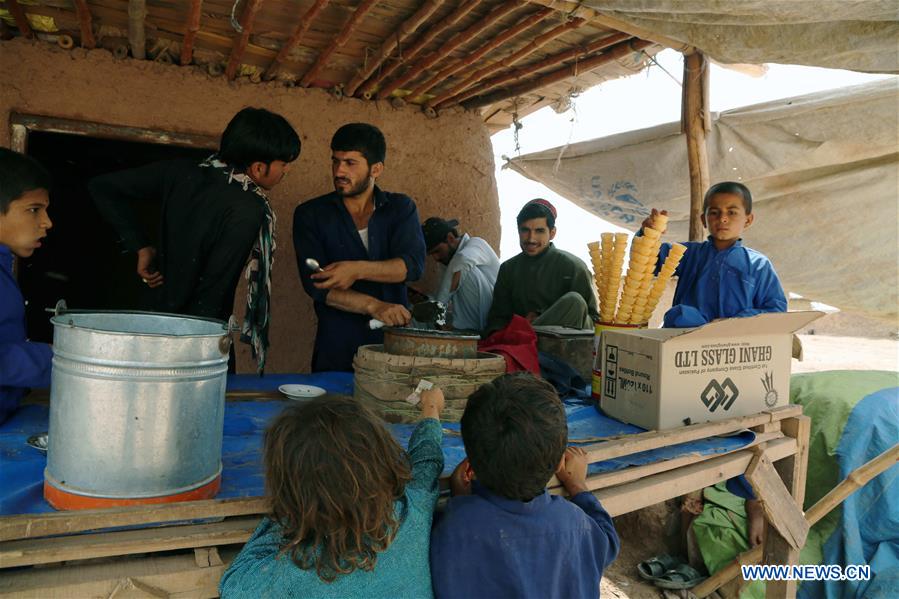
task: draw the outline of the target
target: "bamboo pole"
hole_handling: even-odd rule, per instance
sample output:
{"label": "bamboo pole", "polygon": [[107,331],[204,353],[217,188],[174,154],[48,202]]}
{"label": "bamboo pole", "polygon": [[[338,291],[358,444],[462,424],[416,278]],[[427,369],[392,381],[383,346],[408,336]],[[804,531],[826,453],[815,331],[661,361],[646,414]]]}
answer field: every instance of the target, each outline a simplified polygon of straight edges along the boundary
{"label": "bamboo pole", "polygon": [[[871,480],[899,462],[899,443],[853,471],[842,481],[812,506],[804,515],[810,526],[813,526],[854,492],[861,488]],[[740,575],[740,565],[758,564],[762,560],[763,546],[760,544],[740,554],[729,564],[712,575],[693,589],[694,594],[701,598],[709,595],[731,580]]]}
{"label": "bamboo pole", "polygon": [[225,70],[225,74],[228,80],[234,80],[242,57],[247,47],[255,19],[261,7],[263,0],[248,0],[240,19],[240,25],[242,30],[235,41]]}
{"label": "bamboo pole", "polygon": [[607,48],[615,44],[630,39],[627,34],[615,33],[590,42],[586,45],[572,48],[548,57],[544,59],[517,69],[512,69],[486,81],[453,99],[452,102],[440,102],[441,107],[451,103],[455,104],[461,103],[470,98],[483,95],[487,91],[513,81],[519,81],[542,70],[562,64],[569,60],[578,60],[593,53]]}
{"label": "bamboo pole", "polygon": [[465,104],[466,109],[475,109],[518,96],[523,95],[564,80],[590,71],[610,62],[617,60],[631,53],[640,51],[654,43],[644,40],[631,40],[618,44],[596,56],[590,57],[562,67],[545,75],[524,82],[516,86],[479,98],[475,98],[473,102]]}
{"label": "bamboo pole", "polygon": [[363,83],[388,59],[397,47],[411,35],[443,4],[444,0],[427,0],[413,15],[400,24],[395,33],[387,38],[381,46],[374,60],[367,64],[353,77],[347,85],[345,91],[346,95],[352,97]]}
{"label": "bamboo pole", "polygon": [[409,95],[410,98],[418,97],[464,68],[473,65],[488,53],[519,34],[536,25],[556,12],[551,9],[546,8],[537,11],[528,16],[513,27],[506,30],[486,43],[470,54],[441,70],[430,79],[416,87]]}
{"label": "bamboo pole", "polygon": [[303,15],[289,38],[282,46],[277,55],[270,64],[263,75],[263,79],[268,80],[273,79],[280,67],[286,60],[291,52],[299,43],[310,27],[312,23],[318,15],[328,4],[330,0],[317,0]]}
{"label": "bamboo pole", "polygon": [[96,47],[96,42],[92,30],[92,19],[90,11],[85,0],[74,0],[75,7],[80,26],[81,36],[81,45],[85,48],[91,49]]}
{"label": "bamboo pole", "polygon": [[195,39],[200,28],[200,23],[202,0],[191,0],[191,4],[189,9],[185,33],[183,38],[180,59],[180,65],[187,65],[191,63],[193,56],[193,47]]}
{"label": "bamboo pole", "polygon": [[478,6],[480,0],[467,0],[461,4],[450,14],[433,25],[416,40],[405,52],[401,59],[386,65],[379,75],[373,78],[363,87],[361,95],[366,98],[370,96],[378,85],[388,77],[403,63],[411,60],[439,35],[445,30],[454,25]]}
{"label": "bamboo pole", "polygon": [[14,18],[15,22],[20,33],[25,37],[31,38],[33,34],[26,16],[22,8],[18,3],[18,0],[6,0],[7,5],[10,12]]}
{"label": "bamboo pole", "polygon": [[128,5],[128,17],[129,21],[128,32],[129,45],[131,49],[131,56],[142,61],[146,56],[145,20],[147,13],[145,0],[129,0]]}
{"label": "bamboo pole", "polygon": [[706,133],[709,129],[709,94],[708,90],[709,68],[708,61],[702,53],[696,52],[684,56],[684,62],[682,96],[682,131],[686,136],[689,169],[691,202],[690,207],[689,241],[700,241],[704,235],[701,219],[704,192],[709,186],[709,169],[706,142]]}
{"label": "bamboo pole", "polygon": [[333,53],[344,45],[349,39],[353,31],[363,18],[374,6],[378,0],[363,0],[350,18],[345,24],[338,36],[334,38],[331,43],[318,57],[316,61],[310,69],[305,73],[300,81],[299,85],[303,87],[309,87],[327,63]]}
{"label": "bamboo pole", "polygon": [[626,33],[630,36],[651,41],[657,44],[672,48],[683,53],[691,52],[695,49],[688,44],[653,31],[639,27],[628,22],[606,15],[584,6],[579,2],[564,0],[526,0],[532,3],[553,8],[571,17],[578,17],[589,21],[593,24],[606,28]]}
{"label": "bamboo pole", "polygon": [[452,37],[436,51],[409,68],[404,74],[383,87],[377,94],[378,99],[388,98],[392,93],[417,77],[428,68],[447,57],[455,50],[473,39],[478,35],[512,12],[524,6],[524,2],[520,0],[509,0],[497,6],[484,17],[476,21],[473,25]]}

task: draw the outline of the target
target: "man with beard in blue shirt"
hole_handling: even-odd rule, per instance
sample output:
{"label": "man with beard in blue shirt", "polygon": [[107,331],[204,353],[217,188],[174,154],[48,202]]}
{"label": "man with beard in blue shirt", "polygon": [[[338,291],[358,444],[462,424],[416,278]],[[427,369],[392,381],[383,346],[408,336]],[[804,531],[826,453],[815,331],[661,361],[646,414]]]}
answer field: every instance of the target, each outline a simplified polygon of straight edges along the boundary
{"label": "man with beard in blue shirt", "polygon": [[[303,287],[313,300],[318,322],[311,371],[351,371],[354,354],[360,345],[383,343],[383,332],[369,328],[369,320],[377,319],[389,326],[404,326],[410,322],[405,283],[420,278],[424,266],[425,246],[415,202],[404,194],[383,191],[374,182],[383,173],[386,154],[386,142],[380,130],[370,124],[352,123],[341,127],[332,138],[331,151],[332,173],[335,191],[303,203],[295,209],[293,234],[298,268]],[[322,266],[321,272],[314,272],[306,263],[311,257]]]}

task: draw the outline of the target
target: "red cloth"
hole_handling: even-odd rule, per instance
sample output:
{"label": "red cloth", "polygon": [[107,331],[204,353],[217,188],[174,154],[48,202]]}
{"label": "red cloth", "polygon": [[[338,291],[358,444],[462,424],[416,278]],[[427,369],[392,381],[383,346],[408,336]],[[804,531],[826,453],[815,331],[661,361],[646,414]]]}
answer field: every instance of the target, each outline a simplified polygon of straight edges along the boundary
{"label": "red cloth", "polygon": [[494,353],[502,356],[506,361],[506,373],[527,370],[539,378],[540,372],[537,349],[537,336],[529,321],[524,317],[514,314],[509,323],[502,329],[496,331],[488,337],[478,343],[479,351]]}

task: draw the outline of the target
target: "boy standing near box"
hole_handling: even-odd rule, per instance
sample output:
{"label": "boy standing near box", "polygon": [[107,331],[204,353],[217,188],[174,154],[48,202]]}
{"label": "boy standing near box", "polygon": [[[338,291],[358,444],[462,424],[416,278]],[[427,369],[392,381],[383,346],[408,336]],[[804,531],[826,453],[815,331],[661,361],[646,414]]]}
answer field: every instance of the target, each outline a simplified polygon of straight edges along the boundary
{"label": "boy standing near box", "polygon": [[[581,448],[567,447],[567,423],[563,406],[551,384],[525,373],[505,374],[471,394],[460,424],[467,457],[454,471],[450,482],[453,495],[431,536],[431,575],[436,598],[517,597],[598,597],[602,572],[618,556],[619,540],[610,516],[586,486],[587,456]],[[554,473],[570,496],[570,501],[547,492],[545,486]]]}
{"label": "boy standing near box", "polygon": [[[704,196],[702,223],[709,231],[709,238],[703,242],[684,242],[688,249],[674,272],[678,279],[672,308],[664,315],[664,326],[683,328],[700,326],[715,319],[751,316],[766,312],[786,312],[787,301],[776,273],[769,259],[759,252],[742,245],[741,235],[754,221],[751,193],[745,185],[735,182],[722,182],[711,186]],[[662,243],[656,270],[660,269],[670,249],[670,244]],[[659,212],[653,209],[652,215],[643,222],[643,227],[647,227],[657,215],[667,215],[666,211]]]}
{"label": "boy standing near box", "polygon": [[[678,277],[672,308],[665,313],[664,326],[682,328],[700,326],[715,319],[752,316],[766,312],[787,312],[787,301],[778,277],[769,259],[758,251],[742,246],[742,232],[753,224],[751,191],[743,184],[736,182],[721,182],[710,187],[704,198],[702,224],[710,231],[706,242],[683,242],[688,247],[674,274]],[[764,526],[763,509],[743,475],[726,481],[728,490],[745,500],[749,526],[748,535],[750,545],[761,544]],[[669,243],[662,243],[656,270],[660,269],[671,247]],[[666,212],[653,209],[651,216],[642,223],[646,228],[659,215],[666,216]]]}
{"label": "boy standing near box", "polygon": [[14,413],[20,400],[31,387],[48,387],[50,382],[52,351],[48,344],[31,342],[26,338],[25,323],[25,302],[12,271],[13,257],[28,258],[38,247],[52,225],[48,215],[50,176],[44,168],[31,158],[4,148],[0,148],[0,424]]}

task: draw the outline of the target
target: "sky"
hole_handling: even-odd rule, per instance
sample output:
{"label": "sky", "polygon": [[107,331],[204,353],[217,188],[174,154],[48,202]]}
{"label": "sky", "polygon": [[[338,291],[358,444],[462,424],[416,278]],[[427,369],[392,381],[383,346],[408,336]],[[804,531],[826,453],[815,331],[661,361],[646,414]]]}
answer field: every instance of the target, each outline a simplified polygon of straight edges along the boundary
{"label": "sky", "polygon": [[[503,170],[503,155],[512,157],[572,143],[680,120],[681,102],[682,55],[674,50],[666,50],[655,56],[656,63],[636,75],[607,82],[586,91],[573,100],[573,107],[560,115],[548,106],[520,120],[523,126],[518,133],[519,148],[517,152],[512,128],[496,133],[492,138],[500,203],[502,232],[499,258],[506,260],[519,252],[515,216],[526,201],[542,196],[554,203],[558,210],[556,246],[580,257],[589,264],[589,255],[585,244],[599,239],[602,232],[624,230],[591,214],[539,184],[508,169]],[[717,112],[767,101],[869,82],[888,77],[839,70],[775,64],[752,68],[765,74],[753,77],[712,63],[710,75],[710,110]]]}

